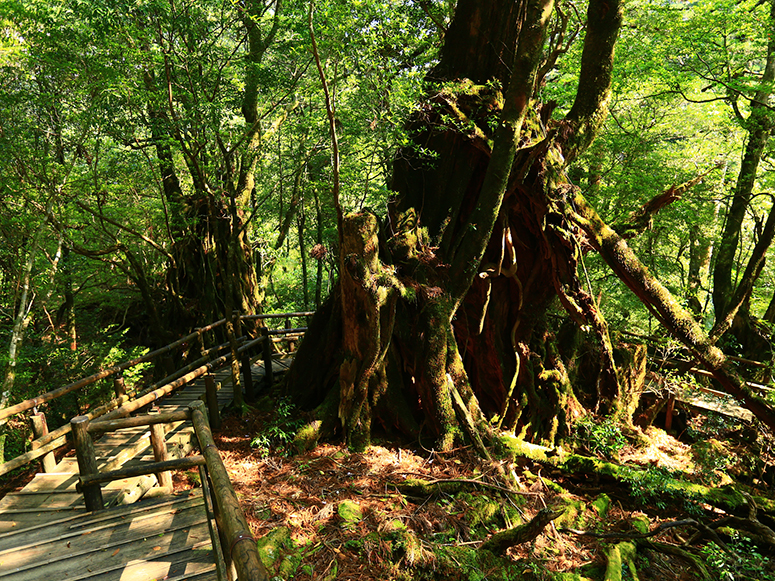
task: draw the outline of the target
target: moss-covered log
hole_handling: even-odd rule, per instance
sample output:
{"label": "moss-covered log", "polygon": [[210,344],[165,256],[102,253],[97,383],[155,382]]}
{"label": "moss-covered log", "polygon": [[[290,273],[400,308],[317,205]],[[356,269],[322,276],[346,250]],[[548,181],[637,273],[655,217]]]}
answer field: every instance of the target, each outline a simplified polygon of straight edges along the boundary
{"label": "moss-covered log", "polygon": [[580,192],[575,191],[572,208],[568,207],[568,215],[586,232],[590,243],[623,282],[631,289],[653,314],[675,338],[684,343],[727,392],[737,398],[761,421],[771,429],[775,431],[775,411],[769,403],[750,389],[731,367],[722,351],[716,347],[695,319],[645,267],[623,239],[601,219],[595,210],[589,205]]}
{"label": "moss-covered log", "polygon": [[509,547],[529,542],[535,539],[544,529],[547,525],[561,516],[565,510],[554,510],[549,508],[545,508],[538,512],[528,523],[494,534],[484,543],[480,546],[480,550],[486,550],[498,555],[502,555]]}

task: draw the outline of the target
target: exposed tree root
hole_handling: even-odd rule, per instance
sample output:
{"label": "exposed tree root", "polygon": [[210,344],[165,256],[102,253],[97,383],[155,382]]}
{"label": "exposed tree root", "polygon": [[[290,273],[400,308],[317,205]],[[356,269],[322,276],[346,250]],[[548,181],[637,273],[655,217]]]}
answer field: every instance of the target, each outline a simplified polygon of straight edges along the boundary
{"label": "exposed tree root", "polygon": [[566,510],[555,510],[548,508],[544,508],[535,515],[529,522],[496,534],[492,535],[485,543],[480,546],[479,550],[487,550],[497,555],[503,555],[508,548],[512,546],[532,541],[539,535],[548,524],[561,516]]}
{"label": "exposed tree root", "polygon": [[541,493],[515,490],[494,484],[472,479],[462,479],[458,478],[427,480],[412,478],[400,483],[391,483],[401,492],[408,495],[420,497],[425,496],[431,496],[439,493],[450,494],[454,494],[467,487],[479,487],[524,496],[537,496]]}
{"label": "exposed tree root", "polygon": [[697,556],[688,551],[674,545],[656,542],[643,539],[637,541],[637,545],[640,547],[674,556],[680,557],[692,565],[703,581],[714,581],[714,578],[703,561]]}

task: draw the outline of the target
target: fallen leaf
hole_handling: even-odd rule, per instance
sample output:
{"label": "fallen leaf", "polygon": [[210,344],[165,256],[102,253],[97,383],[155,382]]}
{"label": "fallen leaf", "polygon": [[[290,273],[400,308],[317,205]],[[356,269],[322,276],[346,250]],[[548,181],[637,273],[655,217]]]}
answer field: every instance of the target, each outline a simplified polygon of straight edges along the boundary
{"label": "fallen leaf", "polygon": [[160,546],[156,546],[152,548],[154,549],[152,550],[156,551],[161,550],[161,547]]}
{"label": "fallen leaf", "polygon": [[112,554],[111,556],[114,556],[119,553],[120,549],[118,548],[116,548]]}

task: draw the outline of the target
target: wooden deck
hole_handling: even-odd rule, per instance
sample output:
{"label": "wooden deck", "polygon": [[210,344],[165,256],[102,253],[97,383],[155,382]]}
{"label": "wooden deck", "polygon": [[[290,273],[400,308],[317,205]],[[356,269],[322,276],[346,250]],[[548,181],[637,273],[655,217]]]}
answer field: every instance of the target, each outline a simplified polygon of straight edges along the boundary
{"label": "wooden deck", "polygon": [[[76,458],[65,457],[57,466],[56,472],[38,475],[22,489],[0,499],[0,581],[110,580],[121,581],[153,581],[216,580],[216,574],[205,506],[200,489],[176,495],[165,489],[152,489],[139,504],[132,504],[142,483],[141,477],[112,482],[103,486],[103,495],[108,509],[96,512],[86,512],[82,495],[75,489],[79,478]],[[140,462],[153,460],[147,428],[132,428],[106,434],[95,443],[100,471],[110,470]],[[170,457],[183,457],[197,446],[191,424],[182,422],[167,427],[166,441]],[[198,380],[158,404],[159,412],[181,410],[204,394],[204,381]],[[230,372],[228,366],[215,373],[219,388],[218,401],[221,409],[233,400]],[[254,381],[264,375],[263,365],[259,362],[252,365]],[[275,373],[285,371],[289,363],[277,359],[272,367]]]}

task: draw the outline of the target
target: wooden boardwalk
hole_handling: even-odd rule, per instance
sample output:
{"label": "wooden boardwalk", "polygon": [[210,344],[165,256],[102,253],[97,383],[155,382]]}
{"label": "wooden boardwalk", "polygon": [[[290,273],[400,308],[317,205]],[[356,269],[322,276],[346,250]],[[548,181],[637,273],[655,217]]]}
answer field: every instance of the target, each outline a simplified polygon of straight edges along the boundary
{"label": "wooden boardwalk", "polygon": [[[115,481],[103,486],[103,494],[108,510],[93,512],[86,511],[83,496],[75,489],[79,478],[75,457],[66,457],[57,465],[56,472],[38,474],[22,490],[10,493],[0,500],[0,581],[110,580],[121,581],[207,581],[216,579],[215,560],[211,545],[207,514],[200,488],[177,495],[168,489],[152,488],[139,504],[131,504],[148,485],[148,476]],[[132,428],[106,434],[95,443],[100,471],[111,470],[141,462],[153,461],[148,428]],[[167,448],[171,457],[182,457],[198,446],[190,421],[167,426]],[[160,402],[158,406],[160,412],[180,410],[204,394],[204,381],[200,379]],[[218,392],[219,407],[223,409],[233,398],[229,366],[214,373],[221,388]],[[263,364],[254,362],[251,373],[257,382],[264,374]],[[276,374],[288,368],[285,361],[275,361],[272,368]]]}

